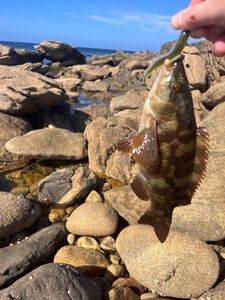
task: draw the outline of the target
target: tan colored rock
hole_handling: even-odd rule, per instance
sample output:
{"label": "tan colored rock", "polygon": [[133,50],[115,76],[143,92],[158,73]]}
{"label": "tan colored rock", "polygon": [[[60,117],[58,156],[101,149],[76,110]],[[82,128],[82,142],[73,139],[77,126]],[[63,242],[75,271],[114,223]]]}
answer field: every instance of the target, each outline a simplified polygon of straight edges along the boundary
{"label": "tan colored rock", "polygon": [[76,209],[73,212],[69,217],[67,221],[66,226],[69,232],[79,235],[96,236],[96,237],[107,236],[113,234],[116,230],[118,225],[118,221],[119,221],[117,212],[111,207],[107,206],[102,203],[94,202],[89,202],[81,205]]}
{"label": "tan colored rock", "polygon": [[32,114],[54,106],[63,103],[67,98],[65,92],[55,80],[48,78],[40,74],[28,71],[23,70],[19,68],[10,67],[4,66],[0,66],[0,111],[12,114],[24,115],[25,114]]}
{"label": "tan colored rock", "polygon": [[137,222],[141,216],[149,207],[149,203],[150,202],[141,200],[135,195],[130,186],[125,186],[112,189],[104,193],[104,197],[107,204],[108,202],[119,214],[122,217],[129,223],[132,224],[137,223]]}
{"label": "tan colored rock", "polygon": [[135,129],[137,125],[132,119],[126,118],[126,119],[118,117],[110,117],[106,119],[104,118],[97,118],[94,120],[87,126],[84,134],[88,142],[88,150],[89,166],[92,170],[98,174],[101,174],[105,172],[108,160],[112,153],[115,151],[118,144],[122,139],[136,131]]}
{"label": "tan colored rock", "polygon": [[98,202],[102,203],[103,201],[99,193],[93,190],[89,193],[89,194],[85,200],[85,202]]}
{"label": "tan colored rock", "polygon": [[116,243],[114,238],[110,236],[109,236],[107,237],[106,237],[102,239],[100,244],[100,248],[107,252],[115,252],[116,250]]}
{"label": "tan colored rock", "polygon": [[139,296],[130,288],[128,287],[115,287],[108,291],[106,297],[107,300],[140,300]]}
{"label": "tan colored rock", "polygon": [[131,59],[133,60],[128,61],[125,66],[126,68],[130,70],[141,69],[146,69],[148,65],[148,62],[145,60],[135,59]]}
{"label": "tan colored rock", "polygon": [[200,295],[212,287],[215,283],[219,275],[219,261],[216,254],[207,244],[189,236],[178,232],[171,232],[164,243],[160,243],[157,238],[152,227],[147,225],[131,225],[123,230],[119,235],[116,242],[118,251],[126,266],[131,276],[146,287],[161,295],[169,297],[185,298],[196,297]]}
{"label": "tan colored rock", "polygon": [[83,133],[74,133],[69,131],[65,129],[59,128],[52,127],[36,130],[31,131],[25,135],[16,137],[7,142],[5,146],[8,151],[18,155],[35,158],[36,159],[61,159],[80,160],[86,158],[86,143],[83,137]]}
{"label": "tan colored rock", "polygon": [[225,101],[225,80],[223,77],[223,80],[219,82],[214,83],[202,96],[202,101],[203,103],[206,107],[211,109],[215,107],[219,104]]}
{"label": "tan colored rock", "polygon": [[88,65],[77,65],[72,67],[71,72],[72,74],[79,75],[83,80],[88,81],[94,81],[98,79],[102,79],[108,76],[109,76],[110,72],[108,69],[99,67],[98,66],[90,65],[86,64]]}
{"label": "tan colored rock", "polygon": [[66,90],[72,91],[76,91],[78,86],[81,82],[81,79],[74,77],[62,77],[55,79],[58,83],[62,84],[63,88]]}
{"label": "tan colored rock", "polygon": [[93,249],[87,249],[71,245],[67,246],[65,246],[60,249],[59,249],[54,258],[54,262],[57,263],[62,263],[69,264],[77,268],[78,271],[89,276],[100,276],[105,273],[105,268],[106,270],[108,264],[107,260],[102,253],[97,250]]}
{"label": "tan colored rock", "polygon": [[92,237],[87,236],[83,236],[79,238],[78,238],[75,245],[78,247],[81,247],[87,249],[94,249],[99,250],[100,248],[100,247],[97,241]]}
{"label": "tan colored rock", "polygon": [[184,49],[184,64],[187,77],[190,85],[192,89],[199,89],[202,91],[204,91],[206,87],[206,81],[207,75],[206,71],[205,62],[203,58],[201,57],[200,52],[197,47],[193,46],[186,46]]}
{"label": "tan colored rock", "polygon": [[127,271],[125,266],[116,264],[112,264],[108,265],[104,276],[107,281],[111,283],[115,281],[118,278],[124,277],[126,275]]}
{"label": "tan colored rock", "polygon": [[82,88],[84,91],[91,92],[107,92],[109,88],[109,84],[107,82],[89,81],[85,81],[83,85],[82,84]]}

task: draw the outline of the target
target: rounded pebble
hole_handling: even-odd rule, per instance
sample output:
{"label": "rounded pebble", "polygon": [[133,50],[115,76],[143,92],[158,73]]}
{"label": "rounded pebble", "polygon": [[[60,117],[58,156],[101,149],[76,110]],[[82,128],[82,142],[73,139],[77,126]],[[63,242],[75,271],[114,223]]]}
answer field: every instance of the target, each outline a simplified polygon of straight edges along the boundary
{"label": "rounded pebble", "polygon": [[57,263],[62,263],[69,264],[76,267],[78,271],[89,276],[99,276],[103,275],[108,264],[107,260],[103,254],[99,251],[94,249],[87,249],[71,245],[67,246],[65,246],[60,249],[59,249],[54,258],[54,262]]}
{"label": "rounded pebble", "polygon": [[89,202],[81,205],[76,209],[73,212],[69,217],[66,224],[68,231],[74,234],[81,235],[101,237],[107,236],[112,234],[116,231],[119,219],[118,214],[112,207],[107,206],[102,203],[94,202]]}
{"label": "rounded pebble", "polygon": [[171,297],[184,298],[197,297],[212,287],[218,278],[219,274],[219,261],[216,254],[206,243],[185,234],[171,231],[167,239],[164,243],[160,243],[155,235],[153,228],[147,225],[142,225],[136,224],[125,228],[119,235],[116,242],[117,249],[127,268],[131,276],[146,287],[155,292],[163,296]]}
{"label": "rounded pebble", "polygon": [[123,277],[125,276],[127,272],[126,267],[121,265],[115,264],[109,264],[107,268],[104,276],[107,281],[111,283],[115,281],[118,278]]}
{"label": "rounded pebble", "polygon": [[75,239],[76,239],[75,235],[70,233],[70,234],[67,235],[67,241],[69,245],[74,245],[75,243]]}
{"label": "rounded pebble", "polygon": [[100,247],[97,241],[92,237],[83,236],[79,238],[78,238],[76,242],[76,246],[88,249],[99,249]]}
{"label": "rounded pebble", "polygon": [[105,251],[111,252],[115,252],[116,250],[116,242],[114,238],[110,236],[103,238],[100,244],[100,248],[104,250]]}
{"label": "rounded pebble", "polygon": [[86,202],[98,202],[102,203],[103,201],[100,195],[100,194],[93,190],[93,191],[90,192],[85,201]]}

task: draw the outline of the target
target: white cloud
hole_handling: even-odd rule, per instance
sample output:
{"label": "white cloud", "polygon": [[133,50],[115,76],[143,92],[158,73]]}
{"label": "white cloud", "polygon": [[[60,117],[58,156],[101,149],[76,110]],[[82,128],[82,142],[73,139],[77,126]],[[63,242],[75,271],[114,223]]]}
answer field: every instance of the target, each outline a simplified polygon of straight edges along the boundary
{"label": "white cloud", "polygon": [[91,20],[95,22],[99,22],[115,26],[124,26],[122,27],[133,25],[137,26],[140,30],[149,32],[153,33],[154,32],[163,32],[168,34],[173,32],[170,23],[171,18],[170,16],[151,13],[140,11],[138,12],[126,10],[104,10],[101,8],[93,8],[93,7],[89,10],[87,6],[84,11],[83,15],[78,15],[71,13],[66,14],[74,18],[79,18]]}

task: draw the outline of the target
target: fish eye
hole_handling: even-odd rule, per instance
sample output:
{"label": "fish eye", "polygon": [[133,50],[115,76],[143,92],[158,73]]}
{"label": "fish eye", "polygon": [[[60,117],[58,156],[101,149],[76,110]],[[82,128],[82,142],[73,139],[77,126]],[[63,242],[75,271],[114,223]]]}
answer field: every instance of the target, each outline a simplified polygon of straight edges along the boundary
{"label": "fish eye", "polygon": [[173,89],[175,93],[179,93],[182,89],[182,83],[179,81],[175,82],[174,81],[171,85],[172,90]]}

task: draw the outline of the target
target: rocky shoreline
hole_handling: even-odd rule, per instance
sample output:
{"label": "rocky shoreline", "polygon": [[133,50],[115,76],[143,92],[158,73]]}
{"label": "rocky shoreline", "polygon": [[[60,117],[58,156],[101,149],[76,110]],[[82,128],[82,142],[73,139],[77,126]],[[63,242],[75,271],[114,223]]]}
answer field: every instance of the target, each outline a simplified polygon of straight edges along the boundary
{"label": "rocky shoreline", "polygon": [[[204,42],[184,47],[185,58],[184,63],[192,92],[195,113],[198,126],[206,126],[210,136],[210,155],[205,178],[192,200],[192,205],[175,208],[170,236],[163,245],[157,241],[151,226],[135,224],[150,204],[136,198],[129,185],[134,167],[128,155],[117,150],[119,140],[137,131],[144,101],[157,75],[156,70],[145,86],[143,79],[144,71],[154,58],[160,54],[147,51],[142,53],[125,53],[120,51],[109,55],[94,57],[87,62],[77,49],[62,43],[46,41],[36,47],[37,51],[21,51],[5,46],[0,46],[0,121],[1,125],[0,146],[1,167],[0,172],[0,299],[38,299],[55,300],[59,299],[106,300],[189,299],[196,300],[225,299],[225,194],[224,190],[225,170],[225,58],[217,58],[212,55],[210,43]],[[75,105],[83,94],[96,100],[98,104],[81,107]],[[167,52],[172,43],[168,43],[161,48],[161,53]],[[50,64],[43,64],[43,58],[51,60]]]}

